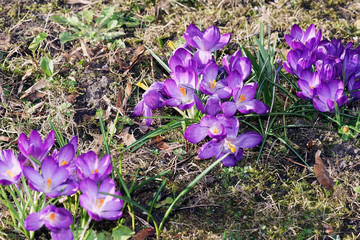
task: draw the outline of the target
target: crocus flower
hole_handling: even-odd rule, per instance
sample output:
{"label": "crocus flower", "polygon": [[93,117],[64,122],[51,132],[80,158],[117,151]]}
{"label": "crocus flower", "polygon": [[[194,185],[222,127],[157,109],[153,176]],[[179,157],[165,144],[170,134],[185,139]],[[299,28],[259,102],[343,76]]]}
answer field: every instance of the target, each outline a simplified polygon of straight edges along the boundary
{"label": "crocus flower", "polygon": [[192,143],[197,143],[203,140],[206,136],[210,136],[211,138],[218,139],[224,138],[226,135],[226,129],[235,127],[239,124],[237,119],[234,117],[228,119],[222,114],[218,114],[217,116],[213,116],[209,115],[206,116],[201,119],[200,124],[192,124],[185,130],[184,135],[185,139]]}
{"label": "crocus flower", "polygon": [[287,61],[283,61],[283,66],[288,73],[295,75],[300,76],[301,72],[306,69],[310,69],[314,63],[316,59],[316,57],[315,53],[310,51],[306,49],[300,50],[301,49],[297,49],[293,50],[290,50],[287,56]]}
{"label": "crocus flower", "polygon": [[321,83],[318,72],[313,73],[309,70],[305,70],[301,73],[300,78],[297,83],[299,87],[302,91],[296,93],[298,97],[302,98],[303,99],[313,99],[316,95],[316,89]]}
{"label": "crocus flower", "polygon": [[345,48],[343,45],[341,41],[341,39],[334,39],[330,41],[325,39],[326,40],[322,40],[318,45],[315,51],[318,60],[325,60],[323,59],[330,57],[328,56],[335,57],[336,57],[342,60],[344,57],[344,50],[348,48],[352,48],[352,43],[349,43]]}
{"label": "crocus flower", "polygon": [[205,144],[200,148],[199,153],[199,157],[206,159],[215,156],[216,160],[228,153],[230,154],[222,160],[223,164],[228,167],[231,166],[235,166],[237,161],[241,159],[243,155],[243,148],[251,148],[256,146],[262,141],[262,137],[259,133],[255,132],[250,132],[244,133],[238,136],[237,137],[238,130],[235,126],[232,130],[228,131],[226,137],[221,139],[215,139]]}
{"label": "crocus flower", "polygon": [[348,83],[348,89],[350,92],[350,96],[354,99],[360,99],[360,82],[359,80],[355,81],[355,76],[353,75],[350,79]]}
{"label": "crocus flower", "polygon": [[113,195],[117,195],[121,196],[120,192],[116,190],[115,184],[113,179],[107,178],[100,183],[99,188],[96,182],[90,179],[86,179],[82,181],[80,185],[80,190],[83,192],[80,196],[80,204],[83,208],[87,210],[91,218],[97,221],[100,221],[104,218],[110,220],[115,220],[121,217],[122,215],[123,200],[112,196],[101,194],[101,192],[108,193]]}
{"label": "crocus flower", "polygon": [[226,86],[226,81],[222,80],[217,81],[217,79],[219,68],[215,62],[212,62],[207,65],[204,70],[203,77],[203,78],[200,84],[200,90],[204,93],[208,95],[211,95],[215,94],[219,96],[219,98],[223,99],[228,98],[231,96],[231,90],[230,88]]}
{"label": "crocus flower", "polygon": [[239,81],[243,81],[248,78],[251,72],[251,69],[252,65],[250,59],[246,57],[242,57],[241,52],[242,51],[236,51],[230,58],[228,54],[222,59],[223,66],[228,75],[234,71],[237,71],[239,75]]}
{"label": "crocus flower", "polygon": [[10,185],[16,183],[19,178],[21,177],[22,171],[22,167],[21,163],[11,150],[4,150],[0,151],[0,184],[3,185]]}
{"label": "crocus flower", "polygon": [[192,107],[195,103],[195,99],[197,96],[194,91],[197,85],[197,76],[195,71],[188,71],[184,68],[180,66],[177,66],[175,72],[175,78],[166,80],[164,83],[165,90],[169,98],[166,102],[166,105],[174,107],[178,107],[182,110],[188,109]]}
{"label": "crocus flower", "polygon": [[44,224],[51,232],[51,236],[53,240],[73,240],[73,234],[70,228],[71,224],[73,223],[73,219],[71,213],[67,210],[63,208],[58,208],[53,205],[49,205],[39,212],[35,212],[28,215],[24,222],[25,229],[28,231],[35,231],[41,228]]}
{"label": "crocus flower", "polygon": [[[164,86],[163,83],[159,82],[154,82],[144,94],[142,95],[143,99],[136,105],[134,109],[133,116],[140,116],[142,113],[144,117],[151,117],[152,115],[152,110],[160,108],[164,106],[165,104],[165,96],[166,94],[164,90]],[[152,122],[152,118],[149,118],[145,119],[147,126],[150,126]]]}
{"label": "crocus flower", "polygon": [[227,45],[230,40],[231,35],[228,33],[221,35],[220,32],[216,26],[212,26],[208,28],[203,32],[197,27],[193,24],[190,24],[184,34],[185,39],[187,43],[188,44],[193,47],[200,50],[211,52],[215,51],[215,49],[218,50],[222,48],[226,45]]}
{"label": "crocus flower", "polygon": [[61,195],[65,196],[74,194],[78,190],[78,186],[74,183],[70,182],[67,182],[69,173],[65,166],[59,167],[58,163],[51,157],[47,157],[42,161],[41,168],[41,174],[33,168],[24,165],[23,172],[25,176],[28,180],[29,187],[33,190],[45,193],[47,197],[53,198]]}
{"label": "crocus flower", "polygon": [[185,49],[183,48],[178,48],[174,53],[172,57],[169,60],[169,68],[170,68],[172,72],[170,74],[172,75],[175,71],[176,66],[180,66],[179,65],[183,67],[187,70],[191,70],[196,71],[197,69],[197,61],[192,55],[192,54]]}
{"label": "crocus flower", "polygon": [[76,150],[75,145],[70,141],[67,145],[63,146],[59,151],[55,150],[53,151],[52,155],[53,159],[57,162],[58,166],[63,166],[68,170],[69,174],[69,180],[71,180],[75,182],[79,182],[79,180],[78,176],[76,172],[76,166],[75,162]]}
{"label": "crocus flower", "polygon": [[257,86],[257,83],[250,83],[240,88],[235,88],[233,92],[233,96],[234,102],[224,102],[222,105],[222,110],[226,117],[230,117],[234,115],[238,109],[240,113],[246,114],[254,112],[258,114],[263,114],[268,112],[269,108],[262,102],[256,99],[255,98]]}
{"label": "crocus flower", "polygon": [[289,46],[293,49],[302,49],[307,48],[308,50],[312,50],[318,45],[321,40],[322,35],[321,28],[317,33],[315,27],[312,23],[305,32],[297,25],[295,23],[292,27],[290,35],[285,35],[285,39]]}
{"label": "crocus flower", "polygon": [[[18,147],[21,153],[26,157],[31,157],[36,159],[41,162],[44,159],[51,149],[54,143],[55,139],[55,135],[53,130],[51,130],[47,137],[43,142],[40,135],[36,130],[33,130],[29,136],[29,138],[27,138],[26,134],[23,133],[19,135],[18,142]],[[34,168],[38,169],[39,167],[37,164],[33,163],[34,162],[30,159],[34,166]]]}
{"label": "crocus flower", "polygon": [[359,51],[352,49],[346,49],[343,62],[344,74],[344,80],[346,85],[353,74],[354,75],[356,79],[360,77],[360,51]]}
{"label": "crocus flower", "polygon": [[336,101],[338,106],[340,107],[341,106],[347,102],[348,98],[344,93],[344,86],[342,81],[338,80],[333,80],[327,83],[322,83],[317,89],[317,98],[313,98],[313,103],[315,108],[322,112],[330,112],[334,110],[335,108],[335,104],[334,102]]}
{"label": "crocus flower", "polygon": [[327,82],[334,79],[338,79],[341,77],[342,73],[342,62],[339,58],[330,56],[322,60],[320,60],[316,61],[316,68],[322,81],[323,82]]}
{"label": "crocus flower", "polygon": [[86,153],[78,156],[75,161],[76,162],[77,170],[78,175],[81,180],[88,178],[92,179],[96,182],[100,181],[108,177],[112,170],[111,158],[110,155],[106,155],[100,160],[99,161],[97,154],[92,151],[90,151]]}

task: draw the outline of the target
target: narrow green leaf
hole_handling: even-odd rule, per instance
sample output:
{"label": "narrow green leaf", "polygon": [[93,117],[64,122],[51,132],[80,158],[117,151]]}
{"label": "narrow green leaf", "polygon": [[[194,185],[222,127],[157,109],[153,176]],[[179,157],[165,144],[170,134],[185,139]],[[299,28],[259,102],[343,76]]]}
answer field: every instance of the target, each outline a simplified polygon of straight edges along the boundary
{"label": "narrow green leaf", "polygon": [[66,25],[68,24],[68,20],[64,17],[58,15],[54,15],[50,17],[51,20],[61,25]]}
{"label": "narrow green leaf", "polygon": [[45,32],[43,32],[36,36],[30,44],[28,48],[30,48],[28,49],[34,52],[36,49],[41,43],[42,42],[47,38],[48,34]]}
{"label": "narrow green leaf", "polygon": [[75,39],[77,39],[77,37],[68,32],[64,32],[59,34],[60,43],[63,44],[67,42],[71,41]]}
{"label": "narrow green leaf", "polygon": [[90,25],[93,21],[94,12],[90,10],[86,10],[88,11],[83,11],[82,14],[82,21],[86,23],[88,25]]}

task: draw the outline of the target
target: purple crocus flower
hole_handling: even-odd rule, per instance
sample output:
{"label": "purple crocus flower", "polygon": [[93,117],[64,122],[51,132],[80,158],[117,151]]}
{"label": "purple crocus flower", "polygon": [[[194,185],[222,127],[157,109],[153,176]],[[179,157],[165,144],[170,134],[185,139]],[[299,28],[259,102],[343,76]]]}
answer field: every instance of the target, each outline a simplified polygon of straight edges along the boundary
{"label": "purple crocus flower", "polygon": [[57,162],[58,166],[63,166],[68,170],[69,174],[69,180],[78,183],[80,179],[79,179],[76,171],[76,167],[75,160],[77,144],[75,145],[73,144],[75,143],[70,141],[67,145],[63,146],[59,151],[55,150],[53,151],[52,155],[53,159]]}
{"label": "purple crocus flower", "polygon": [[190,24],[184,34],[185,39],[188,45],[200,50],[211,52],[215,51],[215,49],[218,50],[222,48],[227,45],[230,40],[231,36],[230,33],[228,33],[221,35],[220,32],[216,26],[212,26],[208,28],[203,32],[197,27],[193,24]]}
{"label": "purple crocus flower", "polygon": [[122,215],[123,200],[112,196],[101,194],[101,192],[108,193],[113,195],[117,195],[121,196],[120,192],[116,190],[115,184],[113,179],[107,178],[100,183],[99,188],[95,181],[88,179],[83,180],[80,186],[80,190],[82,191],[82,195],[80,195],[80,203],[83,208],[87,210],[91,218],[97,221],[100,221],[104,218],[110,220],[115,220],[121,217]]}
{"label": "purple crocus flower", "polygon": [[90,151],[86,153],[78,156],[75,161],[76,162],[77,170],[78,175],[81,180],[88,178],[92,179],[96,182],[102,181],[104,179],[108,177],[112,170],[111,158],[110,155],[106,155],[100,160],[99,161],[97,154],[92,151]]}
{"label": "purple crocus flower", "polygon": [[222,105],[222,110],[226,117],[230,117],[234,115],[237,109],[240,113],[246,114],[254,112],[258,114],[263,114],[268,112],[269,110],[268,106],[262,102],[256,99],[255,98],[257,86],[257,83],[250,83],[240,88],[235,88],[233,92],[233,96],[234,102],[224,102]]}
{"label": "purple crocus flower", "polygon": [[232,92],[230,88],[226,86],[226,82],[223,80],[216,81],[218,74],[219,68],[215,62],[212,62],[207,65],[204,70],[203,77],[203,78],[200,84],[200,90],[204,93],[208,95],[211,95],[215,94],[219,96],[219,98],[223,99],[228,98],[231,96],[231,92]]}
{"label": "purple crocus flower", "polygon": [[306,49],[300,50],[301,49],[296,49],[294,50],[290,50],[287,56],[287,61],[283,61],[283,66],[288,73],[295,75],[300,76],[301,72],[306,69],[310,69],[314,63],[316,59],[316,54]]}
{"label": "purple crocus flower", "polygon": [[22,165],[21,163],[11,150],[3,150],[1,151],[0,152],[0,184],[3,185],[10,185],[16,183],[21,176],[22,172]]}
{"label": "purple crocus flower", "polygon": [[182,110],[188,109],[192,107],[196,101],[197,96],[194,91],[197,85],[197,76],[195,71],[188,71],[181,66],[177,66],[175,72],[175,78],[166,80],[164,83],[165,90],[169,98],[166,102],[166,105],[174,107],[178,107]]}
{"label": "purple crocus flower", "polygon": [[[27,138],[26,134],[23,133],[19,135],[18,142],[18,147],[21,153],[26,157],[31,157],[36,159],[41,162],[44,159],[51,149],[54,143],[55,139],[55,135],[53,130],[51,130],[47,137],[43,142],[40,135],[36,130],[33,130],[29,136],[29,138]],[[34,168],[38,169],[40,167],[30,159],[34,166]]]}
{"label": "purple crocus flower", "polygon": [[234,117],[228,119],[222,114],[218,114],[217,116],[213,116],[209,115],[206,116],[201,119],[200,124],[192,124],[185,130],[184,135],[185,139],[192,143],[197,143],[203,140],[206,136],[210,136],[211,138],[218,139],[224,138],[226,135],[226,128],[233,128],[239,124],[237,119]]}
{"label": "purple crocus flower", "polygon": [[63,208],[58,208],[53,205],[49,205],[39,212],[35,212],[28,215],[24,222],[25,229],[28,231],[35,231],[41,228],[44,224],[51,232],[51,236],[53,240],[73,240],[73,234],[70,228],[71,224],[73,223],[73,219],[71,213],[67,210]]}
{"label": "purple crocus flower", "polygon": [[[159,109],[157,108],[162,108],[165,104],[166,99],[165,101],[166,94],[164,90],[164,84],[160,82],[154,82],[144,94],[142,95],[143,99],[136,105],[134,109],[133,116],[140,116],[142,113],[144,117],[151,117],[152,115],[152,110]],[[152,118],[149,118],[145,119],[147,126],[150,126],[152,122]]]}
{"label": "purple crocus flower", "polygon": [[179,65],[183,67],[187,70],[191,70],[196,71],[197,69],[197,61],[192,55],[192,54],[185,49],[183,48],[178,48],[174,53],[172,57],[169,60],[169,68],[170,68],[172,72],[170,73],[173,78],[174,76],[172,75],[175,71],[176,66],[180,66]]}
{"label": "purple crocus flower", "polygon": [[237,135],[238,131],[238,127],[235,127],[228,131],[226,137],[221,139],[215,139],[205,144],[200,148],[199,153],[199,157],[206,159],[214,156],[217,160],[226,154],[231,153],[222,161],[224,165],[228,167],[231,166],[235,166],[237,161],[241,159],[243,155],[243,148],[251,148],[257,146],[262,141],[262,137],[259,133],[255,132],[250,132],[244,133],[238,136]]}
{"label": "purple crocus flower", "polygon": [[321,40],[322,35],[321,28],[317,33],[315,27],[312,23],[305,32],[297,25],[295,23],[292,27],[290,35],[285,35],[285,39],[289,46],[293,49],[302,49],[307,48],[308,50],[312,50],[318,45]]}
{"label": "purple crocus flower", "polygon": [[302,98],[303,99],[313,99],[316,95],[316,89],[321,83],[318,72],[313,73],[309,70],[305,70],[301,72],[300,78],[297,83],[299,87],[302,91],[296,93],[298,97]]}
{"label": "purple crocus flower", "polygon": [[315,51],[318,60],[323,60],[329,57],[329,56],[334,57],[336,57],[342,60],[344,57],[344,50],[348,48],[352,48],[352,43],[349,43],[345,48],[343,45],[341,41],[341,39],[334,39],[330,41],[325,39],[320,42]]}
{"label": "purple crocus flower", "polygon": [[65,166],[59,167],[57,162],[51,157],[47,157],[42,161],[41,168],[41,174],[33,168],[24,165],[23,172],[25,176],[28,180],[29,187],[33,190],[45,193],[47,197],[53,198],[61,195],[65,196],[74,194],[78,190],[78,186],[72,182],[67,182],[69,173]]}
{"label": "purple crocus flower", "polygon": [[346,85],[353,74],[356,77],[354,78],[359,78],[360,76],[360,51],[359,51],[352,49],[346,49],[343,62],[344,76],[345,83]]}
{"label": "purple crocus flower", "polygon": [[355,77],[353,74],[348,83],[348,89],[350,92],[350,96],[354,99],[360,99],[360,80],[355,81]]}
{"label": "purple crocus flower", "polygon": [[248,78],[251,72],[252,65],[250,59],[246,57],[242,57],[241,52],[242,51],[236,51],[230,58],[229,55],[225,56],[222,61],[223,65],[224,68],[227,73],[227,74],[231,74],[233,71],[237,71],[239,75],[239,81],[243,81]]}
{"label": "purple crocus flower", "polygon": [[341,106],[347,102],[348,98],[344,93],[344,86],[342,81],[338,80],[333,80],[326,83],[322,83],[317,89],[317,97],[319,98],[313,98],[313,103],[315,108],[322,112],[330,112],[334,110],[335,106],[334,102],[336,101],[338,106],[340,107]]}
{"label": "purple crocus flower", "polygon": [[342,73],[342,62],[339,58],[330,56],[322,60],[320,60],[316,61],[316,68],[322,81],[323,82],[327,82],[334,79],[338,79],[341,77]]}

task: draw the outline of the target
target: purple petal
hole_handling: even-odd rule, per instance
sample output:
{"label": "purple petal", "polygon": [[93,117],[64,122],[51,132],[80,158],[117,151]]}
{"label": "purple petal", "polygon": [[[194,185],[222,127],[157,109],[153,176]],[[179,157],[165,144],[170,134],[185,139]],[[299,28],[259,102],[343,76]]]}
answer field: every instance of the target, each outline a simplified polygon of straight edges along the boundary
{"label": "purple petal", "polygon": [[76,153],[75,150],[74,145],[70,144],[68,144],[66,145],[60,149],[57,159],[59,167],[60,166],[67,165],[71,162],[72,162],[74,158]]}
{"label": "purple petal", "polygon": [[74,239],[72,231],[70,228],[62,228],[60,229],[51,231],[51,234],[52,240],[72,240]]}
{"label": "purple petal", "polygon": [[256,146],[261,143],[263,138],[262,137],[259,133],[255,132],[248,132],[241,134],[237,139],[238,144],[237,146],[241,148],[252,148]]}
{"label": "purple petal", "polygon": [[212,115],[214,116],[218,114],[221,109],[221,102],[220,98],[216,95],[212,95],[214,96],[209,97],[206,104],[205,108],[205,112],[210,115]]}
{"label": "purple petal", "polygon": [[144,100],[141,100],[135,107],[132,115],[135,116],[139,116],[143,113],[145,102]]}
{"label": "purple petal", "polygon": [[203,33],[193,24],[190,24],[187,28],[187,29],[184,33],[184,37],[187,43],[191,46],[195,48],[199,49],[200,47],[197,42],[196,42],[192,39],[196,37],[198,38],[202,38]]}
{"label": "purple petal", "polygon": [[120,211],[106,211],[108,212],[103,212],[101,213],[101,217],[102,217],[109,220],[115,220],[121,217],[122,217],[122,212]]}
{"label": "purple petal", "polygon": [[32,189],[41,192],[43,191],[42,186],[44,185],[44,181],[42,176],[36,171],[32,168],[27,166],[24,166],[23,171],[24,176],[28,179],[29,183],[31,183],[35,189]]}
{"label": "purple petal", "polygon": [[185,130],[184,135],[185,139],[190,142],[193,143],[197,143],[203,140],[208,134],[208,128],[206,127],[201,127],[200,124],[192,124]]}
{"label": "purple petal", "polygon": [[215,50],[215,48],[221,37],[220,32],[216,26],[211,26],[204,31],[203,36],[203,41],[204,45],[202,50],[210,51],[211,52]]}
{"label": "purple petal", "polygon": [[222,48],[228,44],[231,38],[231,34],[230,33],[226,33],[226,34],[221,35],[219,42],[216,47],[217,50],[218,48],[218,50]]}
{"label": "purple petal", "polygon": [[106,155],[99,161],[98,170],[101,175],[102,175],[101,179],[104,179],[111,173],[112,169],[111,159],[110,155]]}
{"label": "purple petal", "polygon": [[222,140],[213,140],[205,144],[200,148],[198,157],[201,158],[205,159],[220,155],[221,151],[223,147],[224,141]]}
{"label": "purple petal", "polygon": [[232,117],[236,112],[237,108],[235,103],[233,102],[224,102],[223,104],[222,102],[221,108],[223,112],[226,117]]}
{"label": "purple petal", "polygon": [[27,231],[35,231],[39,229],[44,225],[44,220],[43,222],[42,217],[40,213],[36,212],[34,212],[27,216],[24,222],[24,226]]}

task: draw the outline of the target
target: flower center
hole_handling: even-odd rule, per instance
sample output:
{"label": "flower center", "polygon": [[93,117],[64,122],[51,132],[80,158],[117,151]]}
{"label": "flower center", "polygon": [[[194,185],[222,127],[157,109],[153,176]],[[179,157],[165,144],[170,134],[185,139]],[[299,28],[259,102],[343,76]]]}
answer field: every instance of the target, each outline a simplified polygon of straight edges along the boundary
{"label": "flower center", "polygon": [[51,182],[52,182],[51,179],[48,179],[47,182],[48,183],[47,187],[50,188]]}
{"label": "flower center", "polygon": [[211,81],[213,82],[210,81],[210,84],[212,85],[210,85],[212,89],[216,86],[217,83],[216,80]]}
{"label": "flower center", "polygon": [[216,127],[213,131],[213,133],[217,134],[219,131]]}
{"label": "flower center", "polygon": [[236,148],[232,145],[229,143],[227,143],[228,146],[232,153],[235,153],[236,152]]}
{"label": "flower center", "polygon": [[69,164],[65,161],[67,160],[62,159],[60,166],[66,165]]}
{"label": "flower center", "polygon": [[186,91],[184,87],[180,87],[180,89],[179,87],[180,91],[183,95],[184,97],[186,95]]}
{"label": "flower center", "polygon": [[55,213],[51,213],[49,217],[51,219],[49,220],[56,221],[55,218]]}
{"label": "flower center", "polygon": [[97,208],[99,208],[103,205],[104,201],[104,199],[97,199],[96,202]]}
{"label": "flower center", "polygon": [[14,174],[9,170],[8,169],[7,174],[12,178],[14,178]]}
{"label": "flower center", "polygon": [[92,174],[99,172],[98,171],[98,169],[94,169],[96,170],[92,170]]}
{"label": "flower center", "polygon": [[241,102],[245,100],[246,100],[245,94],[241,94],[239,98],[239,102]]}
{"label": "flower center", "polygon": [[314,89],[314,87],[312,86],[310,86],[310,89]]}

